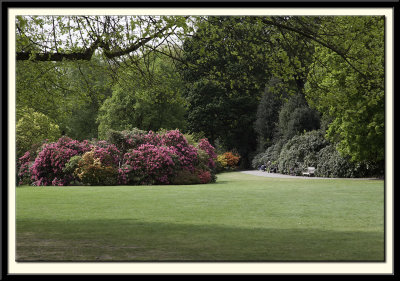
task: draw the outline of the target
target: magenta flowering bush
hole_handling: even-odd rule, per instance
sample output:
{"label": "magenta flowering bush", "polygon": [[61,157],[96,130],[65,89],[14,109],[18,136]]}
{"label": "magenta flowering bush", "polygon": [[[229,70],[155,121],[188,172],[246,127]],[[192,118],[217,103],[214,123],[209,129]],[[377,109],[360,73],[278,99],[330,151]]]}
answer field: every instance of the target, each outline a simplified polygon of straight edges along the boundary
{"label": "magenta flowering bush", "polygon": [[210,171],[204,170],[198,170],[197,173],[197,175],[199,179],[200,183],[205,184],[211,182],[212,178]]}
{"label": "magenta flowering bush", "polygon": [[18,160],[18,184],[47,185],[94,184],[98,185],[135,184],[147,185],[154,184],[169,184],[173,183],[184,184],[209,183],[215,180],[215,150],[207,139],[201,139],[196,145],[191,145],[179,130],[165,131],[157,133],[136,130],[134,131],[112,132],[111,137],[112,142],[108,141],[79,141],[64,137],[60,138],[57,142],[43,144],[37,155],[27,152]]}
{"label": "magenta flowering bush", "polygon": [[174,161],[175,156],[173,150],[167,147],[161,146],[158,147],[151,144],[142,144],[139,148],[125,154],[122,168],[119,170],[120,183],[125,184],[166,184],[170,183],[170,180],[174,173],[175,162]]}
{"label": "magenta flowering bush", "polygon": [[73,140],[67,137],[62,137],[57,142],[53,143],[44,144],[41,149],[36,158],[31,169],[33,185],[39,186],[42,185],[68,185],[74,178],[73,174],[64,172],[63,170],[69,159],[76,155],[80,155],[91,149],[91,144],[87,141],[80,142],[76,140]]}
{"label": "magenta flowering bush", "polygon": [[95,144],[91,146],[93,150],[94,154],[94,158],[99,159],[101,163],[105,166],[114,166],[118,167],[120,163],[120,152],[114,144],[109,144],[108,142],[104,141],[97,141],[99,142],[95,142]]}
{"label": "magenta flowering bush", "polygon": [[209,157],[208,160],[208,167],[211,169],[215,168],[216,164],[215,164],[214,160],[217,159],[217,155],[215,151],[215,148],[209,143],[207,139],[201,139],[197,145],[198,149],[200,149],[206,152]]}
{"label": "magenta flowering bush", "polygon": [[17,180],[19,185],[26,184],[30,184],[31,182],[31,169],[33,165],[34,161],[33,161],[31,152],[27,151],[23,156],[18,159],[17,166]]}
{"label": "magenta flowering bush", "polygon": [[[188,184],[207,183],[216,178],[212,176],[212,170],[215,166],[214,160],[216,157],[215,150],[206,139],[200,140],[197,148],[189,143],[183,134],[178,130],[172,130],[157,134],[151,131],[146,135],[141,135],[141,139],[146,140],[146,144],[140,145],[137,149],[133,149],[124,154],[123,164],[119,171],[119,183],[124,184]],[[203,155],[206,155],[206,161],[207,165],[202,165],[201,160]],[[203,151],[202,155],[198,154]],[[138,143],[136,137],[135,142]]]}
{"label": "magenta flowering bush", "polygon": [[195,167],[198,163],[198,155],[197,150],[194,146],[189,144],[187,140],[182,133],[178,130],[171,130],[173,131],[168,131],[162,135],[161,140],[162,145],[170,148],[178,158],[178,162],[179,168],[188,170],[194,172]]}

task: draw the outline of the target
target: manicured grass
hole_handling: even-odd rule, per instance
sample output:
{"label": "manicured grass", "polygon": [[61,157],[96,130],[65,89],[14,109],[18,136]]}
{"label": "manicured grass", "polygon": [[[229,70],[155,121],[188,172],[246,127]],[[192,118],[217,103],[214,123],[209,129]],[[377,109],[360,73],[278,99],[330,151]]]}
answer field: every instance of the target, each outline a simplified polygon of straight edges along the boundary
{"label": "manicured grass", "polygon": [[18,187],[16,193],[17,261],[384,261],[384,182],[377,180],[363,180],[275,179],[253,176],[236,172],[220,174],[216,184],[183,186],[134,186],[54,187]]}

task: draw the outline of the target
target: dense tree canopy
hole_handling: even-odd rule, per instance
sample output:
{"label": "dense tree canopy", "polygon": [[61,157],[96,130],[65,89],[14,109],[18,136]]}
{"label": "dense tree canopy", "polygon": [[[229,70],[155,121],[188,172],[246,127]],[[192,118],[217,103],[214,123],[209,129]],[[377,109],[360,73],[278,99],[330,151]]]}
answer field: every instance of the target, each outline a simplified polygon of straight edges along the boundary
{"label": "dense tree canopy", "polygon": [[248,166],[254,155],[271,147],[281,147],[292,138],[307,131],[319,129],[343,157],[349,157],[356,163],[368,162],[383,163],[385,150],[384,33],[384,16],[199,16],[195,17],[169,16],[16,16],[17,100],[17,121],[21,120],[25,108],[30,108],[39,114],[43,114],[69,136],[77,139],[104,138],[109,129],[120,130],[138,128],[143,130],[180,129],[186,132],[202,134],[223,150],[236,150],[241,155],[242,167]]}
{"label": "dense tree canopy", "polygon": [[307,97],[310,103],[322,113],[330,116],[333,120],[328,129],[328,139],[338,143],[339,150],[344,154],[352,156],[353,160],[371,160],[380,161],[384,159],[385,114],[384,107],[385,103],[384,80],[384,17],[333,17],[321,24],[326,29],[331,31],[330,40],[336,43],[342,51],[346,58],[322,46],[316,46],[315,58],[308,78]]}
{"label": "dense tree canopy", "polygon": [[17,60],[50,61],[75,60],[90,60],[95,52],[100,51],[108,59],[120,58],[124,56],[134,57],[137,53],[144,54],[162,44],[175,41],[172,35],[177,36],[188,31],[188,25],[185,17],[175,16],[109,16],[17,16],[16,20],[17,38]]}
{"label": "dense tree canopy", "polygon": [[114,86],[112,96],[105,100],[100,109],[97,120],[99,127],[99,138],[105,138],[108,130],[129,130],[135,128],[139,128],[145,130],[157,131],[161,129],[168,129],[185,128],[185,120],[184,116],[186,107],[186,102],[182,96],[182,92],[183,84],[174,70],[173,63],[170,58],[157,54],[153,54],[151,60],[151,76],[141,76],[139,70],[126,67],[119,69],[118,80]]}

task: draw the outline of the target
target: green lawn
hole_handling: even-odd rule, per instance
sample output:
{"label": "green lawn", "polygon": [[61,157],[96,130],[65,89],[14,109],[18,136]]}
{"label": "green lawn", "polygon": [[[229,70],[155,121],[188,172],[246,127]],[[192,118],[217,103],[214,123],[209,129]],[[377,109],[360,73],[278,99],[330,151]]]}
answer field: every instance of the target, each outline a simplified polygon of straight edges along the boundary
{"label": "green lawn", "polygon": [[18,187],[16,192],[17,238],[17,261],[384,261],[384,182],[380,180],[286,179],[276,179],[254,176],[235,172],[219,174],[216,184],[183,186],[151,186],[35,187]]}

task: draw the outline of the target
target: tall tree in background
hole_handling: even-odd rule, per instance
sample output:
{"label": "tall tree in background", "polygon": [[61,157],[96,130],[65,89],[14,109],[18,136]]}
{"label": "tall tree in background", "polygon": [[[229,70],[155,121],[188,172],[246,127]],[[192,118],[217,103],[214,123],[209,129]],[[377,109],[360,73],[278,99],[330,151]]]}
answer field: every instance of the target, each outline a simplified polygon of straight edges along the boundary
{"label": "tall tree in background", "polygon": [[24,109],[28,107],[49,117],[69,136],[78,139],[97,138],[97,131],[96,118],[99,107],[106,98],[111,95],[111,91],[112,79],[106,66],[104,61],[96,57],[90,63],[82,61],[73,62],[43,62],[21,61],[17,61],[16,86],[16,106],[17,120],[19,120],[24,111]]}
{"label": "tall tree in background", "polygon": [[[248,159],[256,149],[257,143],[263,145],[271,141],[273,128],[270,133],[264,128],[271,125],[279,114],[262,118],[260,115],[265,114],[267,102],[273,105],[277,102],[275,109],[279,108],[280,97],[275,97],[275,93],[264,97],[263,103],[264,108],[259,107],[259,118],[257,118],[257,107],[263,95],[264,88],[272,76],[282,81],[282,87],[287,90],[288,95],[299,93],[304,95],[304,85],[309,65],[312,59],[313,45],[309,39],[265,21],[263,17],[209,17],[198,22],[198,27],[194,36],[185,41],[183,57],[187,64],[183,66],[183,76],[188,85],[191,101],[195,95],[199,95],[196,101],[204,100],[201,105],[190,102],[188,113],[189,127],[193,130],[205,130],[206,135],[212,139],[218,139],[225,145],[226,149],[236,148],[245,160],[249,163]],[[213,121],[210,130],[202,129],[198,126],[211,108],[219,113],[212,117]],[[205,93],[205,87],[200,87],[194,83],[205,80],[215,82],[211,82],[221,90],[214,91],[209,87],[209,94]],[[293,18],[283,18],[283,22],[294,22]],[[214,94],[219,96],[212,98],[202,98],[206,95],[210,96]],[[276,96],[283,90],[277,89]]]}
{"label": "tall tree in background", "polygon": [[256,147],[256,137],[253,127],[255,119],[256,109],[266,82],[269,78],[267,65],[269,60],[268,47],[265,42],[269,36],[269,31],[260,25],[256,24],[256,18],[246,17],[210,17],[205,20],[198,22],[198,28],[193,36],[185,41],[184,45],[183,60],[187,63],[182,65],[182,73],[187,86],[186,94],[189,103],[188,114],[188,128],[193,131],[203,131],[212,141],[219,140],[227,150],[236,148],[242,156],[244,166],[248,161],[247,157]]}
{"label": "tall tree in background", "polygon": [[[141,75],[140,72],[132,67],[121,67],[118,75],[119,79],[113,89],[112,96],[105,100],[100,109],[97,119],[100,138],[105,138],[108,130],[126,130],[136,128],[148,131],[157,131],[160,129],[185,129],[185,120],[184,115],[186,111],[186,102],[182,96],[182,91],[183,85],[178,74],[174,69],[173,61],[168,57],[159,53],[152,53],[148,58],[150,65],[148,67],[153,69],[146,75]],[[143,65],[141,69],[146,68]]]}
{"label": "tall tree in background", "polygon": [[325,33],[326,42],[334,47],[335,51],[322,45],[317,45],[314,60],[308,78],[306,93],[309,103],[318,110],[332,119],[332,123],[328,126],[327,135],[328,139],[337,144],[338,149],[342,154],[351,156],[354,161],[383,161],[385,144],[385,109],[384,74],[384,17],[367,16],[363,17],[352,17],[326,17],[321,24],[321,28]]}
{"label": "tall tree in background", "polygon": [[284,100],[288,98],[288,92],[285,86],[280,79],[273,77],[268,83],[265,88],[264,93],[257,108],[256,120],[254,124],[254,128],[257,134],[258,140],[258,145],[257,152],[263,152],[270,146],[274,143],[277,136],[278,129],[279,113],[284,102]]}

